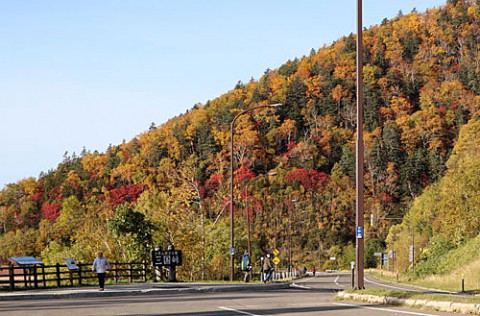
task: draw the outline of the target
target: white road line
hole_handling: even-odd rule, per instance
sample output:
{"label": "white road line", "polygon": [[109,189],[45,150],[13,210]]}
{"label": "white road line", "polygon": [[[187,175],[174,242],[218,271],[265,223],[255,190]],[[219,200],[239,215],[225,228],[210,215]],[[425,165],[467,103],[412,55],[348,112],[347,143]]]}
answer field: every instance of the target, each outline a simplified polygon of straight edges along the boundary
{"label": "white road line", "polygon": [[393,286],[385,284],[378,283],[364,278],[365,281],[369,283],[375,284],[381,286],[395,289],[400,290],[416,292],[421,292],[421,291],[413,289],[408,289],[400,287]]}
{"label": "white road line", "polygon": [[430,314],[415,312],[404,311],[392,309],[383,308],[371,307],[359,305],[340,303],[333,303],[331,304],[342,306],[347,306],[360,308],[373,310],[389,312],[399,314],[405,314],[423,316],[438,316],[438,314]]}
{"label": "white road line", "polygon": [[[416,286],[417,288],[421,288],[418,290],[406,288],[397,287],[379,283],[373,281],[366,278],[363,279],[366,281],[366,282],[374,284],[379,285],[386,287],[408,291],[417,292],[423,292],[422,289],[431,291],[433,289],[418,287],[420,286]],[[434,291],[443,293],[448,294],[458,294],[455,292],[453,292],[441,290],[434,290]]]}
{"label": "white road line", "polygon": [[346,286],[343,285],[338,283],[338,281],[340,277],[340,275],[337,275],[336,280],[335,278],[334,282],[337,286],[344,287]]}
{"label": "white road line", "polygon": [[252,316],[260,316],[262,315],[254,314],[247,312],[235,309],[222,306],[219,306],[219,308],[225,310],[234,312],[240,314]]}
{"label": "white road line", "polygon": [[299,288],[304,289],[312,289],[312,287],[305,286],[296,284],[297,283],[292,283],[291,287]]}

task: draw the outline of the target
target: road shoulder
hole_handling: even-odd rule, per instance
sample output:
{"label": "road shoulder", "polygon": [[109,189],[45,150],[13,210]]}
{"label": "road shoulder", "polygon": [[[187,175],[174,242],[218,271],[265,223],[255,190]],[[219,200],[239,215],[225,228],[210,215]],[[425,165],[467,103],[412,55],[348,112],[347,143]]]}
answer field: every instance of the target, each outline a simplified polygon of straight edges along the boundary
{"label": "road shoulder", "polygon": [[378,296],[369,294],[351,293],[342,291],[337,293],[337,298],[344,300],[358,301],[367,303],[398,306],[406,306],[414,308],[419,308],[454,313],[480,315],[480,304],[461,303],[445,301],[437,301],[421,299],[405,299],[383,296]]}

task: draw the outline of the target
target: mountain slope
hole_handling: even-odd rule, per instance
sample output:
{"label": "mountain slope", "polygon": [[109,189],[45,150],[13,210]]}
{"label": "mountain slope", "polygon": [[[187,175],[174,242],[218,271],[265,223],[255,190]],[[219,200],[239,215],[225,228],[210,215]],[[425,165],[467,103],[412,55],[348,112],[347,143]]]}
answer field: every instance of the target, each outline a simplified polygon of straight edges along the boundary
{"label": "mountain slope", "polygon": [[[477,238],[480,227],[480,197],[478,193],[480,189],[480,134],[480,120],[476,119],[463,126],[458,140],[447,164],[448,169],[444,177],[437,183],[431,186],[420,196],[415,200],[401,225],[392,228],[388,239],[397,249],[397,266],[400,271],[406,270],[409,265],[408,258],[408,250],[412,242],[412,234],[414,234],[414,244],[418,251],[416,273],[422,275],[445,273],[466,263],[456,255],[469,240]],[[468,250],[465,254],[475,259]],[[452,250],[452,255],[447,254]],[[478,248],[478,240],[475,244]],[[451,260],[446,259],[451,256]]]}
{"label": "mountain slope", "polygon": [[[234,89],[134,138],[130,142],[111,147],[104,153],[84,153],[65,158],[55,170],[9,185],[0,192],[0,228],[2,247],[0,257],[15,255],[36,255],[48,262],[61,262],[65,256],[88,261],[100,247],[111,260],[137,260],[146,256],[145,249],[171,244],[184,251],[185,257],[180,273],[183,278],[224,278],[228,272],[229,244],[228,205],[229,201],[230,123],[237,113],[252,107],[276,103],[285,104],[278,110],[263,108],[241,117],[236,121],[234,143],[236,244],[237,254],[247,247],[247,227],[251,229],[252,253],[257,260],[263,252],[279,249],[282,267],[290,263],[321,265],[335,251],[342,257],[342,249],[354,240],[355,49],[355,36],[351,34],[302,58],[288,61],[276,70],[267,70],[260,80],[237,84]],[[366,218],[402,217],[412,202],[425,188],[441,179],[461,128],[467,121],[478,117],[480,104],[479,24],[480,18],[479,5],[469,1],[448,1],[445,7],[422,13],[412,12],[365,30],[364,80],[365,84],[365,202]],[[393,222],[378,219],[373,226],[366,224],[369,254],[381,247]]]}

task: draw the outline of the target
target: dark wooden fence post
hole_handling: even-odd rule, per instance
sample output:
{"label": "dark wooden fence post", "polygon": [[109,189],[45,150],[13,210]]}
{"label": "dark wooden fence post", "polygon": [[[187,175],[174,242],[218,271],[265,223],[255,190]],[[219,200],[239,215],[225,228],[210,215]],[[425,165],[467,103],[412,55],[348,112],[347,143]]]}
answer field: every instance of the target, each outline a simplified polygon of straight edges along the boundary
{"label": "dark wooden fence post", "polygon": [[38,280],[37,267],[38,266],[34,265],[31,267],[31,271],[33,271],[34,281],[34,288],[37,289],[38,289]]}
{"label": "dark wooden fence post", "polygon": [[81,285],[82,285],[82,266],[81,262],[79,262],[78,267],[78,284]]}
{"label": "dark wooden fence post", "polygon": [[133,267],[131,263],[128,264],[129,268],[129,282],[132,283],[133,281]]}
{"label": "dark wooden fence post", "polygon": [[57,262],[55,267],[56,269],[56,275],[57,287],[60,287],[61,285],[61,281],[60,268],[60,264],[58,263]]}
{"label": "dark wooden fence post", "polygon": [[[27,270],[24,266],[23,268],[24,284],[25,288],[29,287],[28,286],[27,275]],[[30,280],[30,276],[29,275],[28,280]]]}
{"label": "dark wooden fence post", "polygon": [[45,270],[45,266],[42,265],[42,277],[43,287],[46,288],[46,279]]}
{"label": "dark wooden fence post", "polygon": [[113,267],[114,271],[114,277],[115,283],[118,283],[118,264],[114,262],[113,265],[114,269]]}
{"label": "dark wooden fence post", "polygon": [[12,265],[10,262],[9,267],[9,273],[10,289],[11,290],[13,291],[15,288],[15,276],[13,263]]}

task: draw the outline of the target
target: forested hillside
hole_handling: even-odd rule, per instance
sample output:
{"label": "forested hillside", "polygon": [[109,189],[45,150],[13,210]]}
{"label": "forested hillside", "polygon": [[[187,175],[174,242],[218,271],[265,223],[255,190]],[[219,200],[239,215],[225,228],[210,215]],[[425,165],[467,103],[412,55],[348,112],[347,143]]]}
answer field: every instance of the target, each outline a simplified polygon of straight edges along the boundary
{"label": "forested hillside", "polygon": [[[400,253],[397,262],[398,270],[405,270],[411,267],[411,263],[407,261],[409,248],[412,243],[412,236],[418,252],[415,273],[421,276],[446,273],[452,269],[468,264],[469,260],[459,260],[458,255],[452,260],[446,260],[446,254],[451,250],[464,247],[470,240],[478,239],[474,242],[477,248],[480,224],[480,120],[476,119],[470,122],[462,127],[459,139],[447,163],[447,171],[444,177],[436,183],[429,186],[420,197],[416,199],[402,223],[393,227],[388,238],[390,249],[397,248]],[[478,250],[467,254],[471,262],[479,259]]]}
{"label": "forested hillside", "polygon": [[[254,259],[276,248],[280,250],[281,266],[287,266],[290,250],[293,263],[323,266],[331,255],[337,256],[340,264],[348,262],[354,241],[355,185],[354,181],[356,108],[355,64],[356,52],[355,35],[351,34],[300,58],[291,60],[274,70],[267,69],[261,79],[237,84],[232,90],[205,104],[197,104],[189,111],[141,134],[128,142],[110,147],[103,153],[85,151],[78,155],[66,155],[56,169],[6,186],[0,193],[0,258],[16,255],[34,255],[48,262],[63,262],[64,257],[74,257],[78,261],[91,261],[97,249],[103,249],[109,259],[122,261],[145,258],[153,245],[173,245],[185,254],[179,277],[185,279],[226,278],[229,270],[229,172],[231,156],[235,163],[235,233],[238,264],[242,250],[247,248],[247,213]],[[409,216],[417,216],[415,229],[422,232],[422,245],[426,248],[435,231],[454,238],[452,246],[477,235],[477,218],[464,209],[470,215],[468,225],[454,216],[442,223],[439,216],[453,205],[464,205],[479,188],[478,178],[465,184],[471,186],[463,194],[461,183],[471,175],[467,172],[451,183],[458,192],[456,199],[434,206],[439,190],[450,190],[446,179],[440,184],[462,127],[470,120],[475,127],[480,113],[480,2],[448,0],[444,7],[423,13],[413,11],[364,30],[365,218],[375,218],[373,225],[366,223],[367,265],[376,265],[372,253],[385,247],[390,226],[399,223],[385,218],[402,218],[426,187],[433,200],[422,202],[422,212],[430,212],[431,216],[419,215],[414,206]],[[240,117],[235,126],[234,153],[230,153],[230,122],[245,108],[282,102],[283,107],[258,109]],[[448,166],[455,169],[472,143],[478,148],[478,137],[458,144]],[[400,237],[404,228],[396,225]]]}

